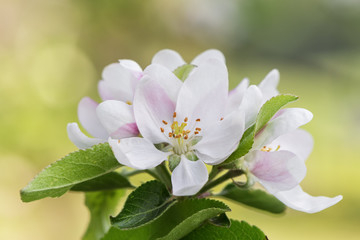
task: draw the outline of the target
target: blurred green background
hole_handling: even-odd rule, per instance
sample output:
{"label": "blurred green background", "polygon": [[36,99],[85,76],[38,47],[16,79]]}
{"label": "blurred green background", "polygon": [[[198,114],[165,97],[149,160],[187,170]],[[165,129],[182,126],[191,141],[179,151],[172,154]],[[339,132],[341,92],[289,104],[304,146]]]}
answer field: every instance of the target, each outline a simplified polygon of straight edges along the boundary
{"label": "blurred green background", "polygon": [[257,84],[272,68],[278,68],[281,73],[280,92],[300,95],[300,101],[291,105],[304,107],[314,112],[314,120],[304,127],[314,135],[315,148],[307,162],[308,172],[302,186],[308,192],[314,195],[334,196],[342,193],[344,199],[338,204],[318,214],[309,214],[288,210],[284,215],[276,216],[252,210],[229,203],[232,209],[231,217],[245,220],[260,227],[271,239],[359,239],[360,231],[360,173],[360,139],[360,0],[308,0],[298,1],[276,0],[188,0],[178,1],[156,0],[72,0],[0,0],[0,205],[0,239],[55,239],[79,239],[85,230],[89,215],[83,204],[83,194],[69,193],[58,199],[48,199],[26,204],[20,201],[19,192],[42,168],[77,148],[67,138],[66,123],[77,121],[77,105],[82,96],[90,96],[98,100],[97,84],[104,66],[123,58],[133,59],[144,67],[149,64],[153,55],[160,49],[169,48],[176,50],[188,61],[204,50],[215,47],[225,53],[229,69],[232,88],[244,77],[249,77],[253,84]]}

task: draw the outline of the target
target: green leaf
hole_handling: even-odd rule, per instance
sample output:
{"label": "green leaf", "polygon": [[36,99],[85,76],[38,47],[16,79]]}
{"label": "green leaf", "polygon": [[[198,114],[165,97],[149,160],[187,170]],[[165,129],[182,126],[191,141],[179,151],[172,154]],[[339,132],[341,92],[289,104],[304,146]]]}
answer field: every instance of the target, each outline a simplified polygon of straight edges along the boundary
{"label": "green leaf", "polygon": [[299,98],[298,97],[293,95],[287,94],[283,94],[274,97],[267,101],[261,108],[257,117],[256,122],[255,133],[258,133],[266,124],[282,107],[291,102],[295,101]]}
{"label": "green leaf", "polygon": [[192,232],[181,240],[217,240],[221,239],[232,240],[266,240],[267,238],[261,230],[255,226],[250,225],[244,221],[231,220],[231,224],[230,228],[225,228],[216,226],[209,224],[205,224]]}
{"label": "green leaf", "polygon": [[154,180],[155,181],[150,181],[142,185],[132,192],[128,197],[125,203],[123,210],[115,217],[111,217],[112,225],[122,229],[126,229],[131,228],[138,227],[152,220],[162,214],[175,200],[169,200],[171,196],[167,189],[165,185],[158,181]]}
{"label": "green leaf", "polygon": [[87,230],[83,237],[83,240],[96,240],[101,239],[104,235],[109,229],[111,225],[109,217],[116,209],[118,203],[121,197],[125,196],[125,190],[119,190],[115,191],[111,191],[91,192],[85,193],[85,204],[90,212],[90,222],[88,226]]}
{"label": "green leaf", "polygon": [[164,212],[154,220],[138,228],[127,230],[122,230],[116,227],[112,227],[102,240],[118,240],[122,239],[131,240],[136,240],[140,239],[145,240],[155,239],[170,240],[176,240],[181,238],[200,226],[204,221],[231,210],[223,203],[215,200],[207,199],[187,199],[182,201],[177,201]]}
{"label": "green leaf", "polygon": [[274,97],[267,101],[261,108],[256,119],[256,122],[244,132],[237,149],[230,155],[228,159],[221,164],[222,166],[231,165],[232,162],[246,155],[251,149],[254,142],[254,138],[257,133],[261,130],[282,107],[289,103],[297,100],[299,98],[296,96],[287,94],[283,94]]}
{"label": "green leaf", "polygon": [[286,206],[280,201],[272,195],[269,194],[261,190],[249,189],[241,189],[236,186],[232,183],[226,186],[223,191],[218,194],[217,195],[234,201],[240,203],[244,204],[248,206],[256,208],[277,214],[282,213],[286,210]]}
{"label": "green leaf", "polygon": [[225,213],[224,213],[212,218],[208,220],[209,222],[210,223],[216,226],[225,227],[230,227],[231,223],[229,219]]}
{"label": "green leaf", "polygon": [[193,69],[196,66],[194,65],[189,64],[185,64],[181,66],[174,70],[174,73],[180,80],[185,81],[190,73]]}
{"label": "green leaf", "polygon": [[73,191],[97,191],[112,190],[122,188],[133,188],[133,187],[127,178],[116,172],[111,172],[101,176],[81,183],[75,185],[70,189]]}
{"label": "green leaf", "polygon": [[95,178],[110,172],[121,166],[114,156],[108,143],[96,145],[91,148],[74,152],[57,161],[44,169],[24,188],[20,192],[22,201],[28,202],[48,197],[58,197],[62,195],[72,188],[75,185]]}

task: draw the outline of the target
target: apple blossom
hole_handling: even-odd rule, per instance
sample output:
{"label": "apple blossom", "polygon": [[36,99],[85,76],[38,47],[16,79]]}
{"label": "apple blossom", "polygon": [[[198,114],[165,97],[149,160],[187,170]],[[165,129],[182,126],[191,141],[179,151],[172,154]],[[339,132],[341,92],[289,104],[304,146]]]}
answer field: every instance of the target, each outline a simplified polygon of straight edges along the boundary
{"label": "apple blossom", "polygon": [[338,196],[333,198],[323,197],[314,197],[309,195],[303,191],[299,184],[306,175],[305,161],[311,152],[313,145],[313,140],[310,134],[304,130],[297,129],[312,119],[312,114],[308,110],[299,108],[287,108],[279,111],[255,137],[253,146],[249,153],[245,155],[243,163],[248,172],[248,177],[258,181],[261,184],[272,194],[289,207],[303,212],[312,213],[320,211],[333,205],[341,200],[343,196]]}
{"label": "apple blossom", "polygon": [[235,110],[231,115],[224,116],[224,107],[226,103],[228,92],[228,78],[226,66],[223,62],[217,59],[210,59],[198,66],[183,84],[171,71],[160,65],[154,64],[148,67],[136,90],[134,100],[134,114],[140,132],[143,138],[137,137],[127,138],[119,140],[109,139],[110,144],[116,157],[120,163],[137,169],[146,169],[155,167],[167,159],[173,171],[171,177],[174,195],[179,196],[193,195],[198,192],[208,179],[208,173],[205,163],[212,165],[218,164],[225,160],[236,148],[244,130],[244,118],[241,112]]}

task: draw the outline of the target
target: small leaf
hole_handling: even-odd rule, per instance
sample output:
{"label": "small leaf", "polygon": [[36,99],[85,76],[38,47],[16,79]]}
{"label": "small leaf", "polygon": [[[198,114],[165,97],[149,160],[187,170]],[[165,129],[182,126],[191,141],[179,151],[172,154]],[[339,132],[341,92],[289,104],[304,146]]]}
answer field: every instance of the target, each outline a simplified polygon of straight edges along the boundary
{"label": "small leaf", "polygon": [[58,197],[62,195],[72,188],[75,185],[98,177],[112,171],[121,166],[115,158],[109,145],[107,143],[96,145],[91,148],[74,152],[57,161],[44,169],[24,188],[20,192],[22,201],[28,202],[48,197]]}
{"label": "small leaf", "polygon": [[112,190],[122,188],[131,188],[133,187],[127,178],[116,172],[111,172],[101,176],[81,183],[75,185],[70,189],[73,191],[97,191]]}
{"label": "small leaf", "polygon": [[273,213],[277,214],[282,213],[286,210],[286,206],[280,201],[272,195],[269,194],[261,190],[249,189],[241,189],[231,183],[226,186],[223,191],[218,194],[217,195],[246,205],[252,207],[267,211]]}
{"label": "small leaf", "polygon": [[96,240],[101,239],[111,226],[109,217],[116,209],[119,199],[124,196],[126,190],[119,190],[115,191],[109,191],[93,192],[89,192],[85,194],[85,204],[90,212],[90,222],[88,226],[87,230],[83,237],[83,240]]}
{"label": "small leaf", "polygon": [[274,97],[267,101],[261,108],[256,119],[256,122],[244,132],[237,149],[220,165],[224,166],[229,165],[234,161],[246,155],[251,149],[254,142],[254,138],[256,134],[260,131],[282,107],[289,103],[297,100],[299,98],[296,96],[287,94],[283,94]]}
{"label": "small leaf", "polygon": [[256,122],[255,133],[256,133],[262,129],[266,124],[282,107],[291,102],[295,101],[299,98],[298,97],[293,95],[287,94],[283,94],[274,97],[267,101],[261,108],[257,117]]}
{"label": "small leaf", "polygon": [[185,81],[190,73],[193,69],[196,66],[189,64],[185,64],[181,66],[174,70],[174,73],[180,80]]}
{"label": "small leaf", "polygon": [[187,199],[182,201],[178,201],[167,209],[163,214],[159,216],[154,220],[138,228],[127,230],[123,230],[113,226],[102,240],[116,240],[120,239],[135,240],[141,239],[142,240],[158,239],[167,240],[175,240],[180,239],[192,231],[200,226],[203,222],[220,214],[230,211],[230,209],[223,203],[215,200],[207,199]]}
{"label": "small leaf", "polygon": [[115,217],[111,217],[112,225],[122,229],[126,229],[131,228],[138,227],[152,220],[164,212],[173,202],[173,200],[169,200],[171,196],[167,189],[165,185],[158,181],[154,180],[155,181],[150,181],[142,185],[132,192],[129,196],[125,203],[123,210]]}
{"label": "small leaf", "polygon": [[225,213],[221,214],[220,215],[215,217],[208,220],[210,224],[212,224],[216,226],[223,227],[228,227],[226,228],[230,227],[231,223],[229,219]]}
{"label": "small leaf", "polygon": [[205,224],[192,232],[181,240],[217,240],[221,239],[232,240],[265,240],[267,239],[264,233],[258,228],[250,225],[244,221],[231,220],[231,224],[230,228],[225,228],[216,226],[209,224]]}

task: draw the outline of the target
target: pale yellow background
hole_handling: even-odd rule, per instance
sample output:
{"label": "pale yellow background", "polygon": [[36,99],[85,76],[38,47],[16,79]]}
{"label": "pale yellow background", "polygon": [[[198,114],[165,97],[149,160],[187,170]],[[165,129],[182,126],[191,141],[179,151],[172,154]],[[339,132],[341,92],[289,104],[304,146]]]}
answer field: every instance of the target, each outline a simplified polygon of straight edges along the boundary
{"label": "pale yellow background", "polygon": [[[66,136],[66,124],[77,120],[77,104],[84,95],[99,100],[96,87],[103,67],[122,58],[134,59],[144,67],[149,64],[154,53],[163,48],[171,48],[180,52],[188,62],[197,54],[208,48],[217,48],[225,53],[229,69],[232,88],[244,77],[248,77],[256,85],[272,68],[278,68],[281,73],[280,92],[299,95],[301,100],[291,105],[304,107],[314,112],[314,120],[304,127],[314,135],[315,148],[307,162],[308,172],[302,186],[308,192],[314,195],[334,196],[342,193],[344,199],[337,205],[317,214],[307,214],[290,210],[280,216],[254,211],[229,203],[233,211],[228,215],[237,219],[243,219],[259,227],[272,239],[280,240],[315,239],[358,239],[360,234],[360,173],[359,141],[360,127],[360,30],[360,1],[343,0],[271,1],[260,0],[248,1],[203,0],[199,1],[133,0],[129,1],[47,0],[0,0],[0,239],[72,240],[80,238],[85,230],[88,219],[88,213],[83,204],[83,194],[69,193],[58,199],[47,199],[25,204],[20,201],[19,192],[41,169],[70,152],[76,149]],[[146,181],[140,177],[135,182]]]}

